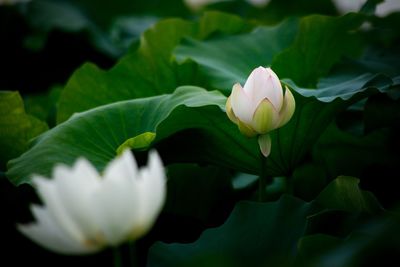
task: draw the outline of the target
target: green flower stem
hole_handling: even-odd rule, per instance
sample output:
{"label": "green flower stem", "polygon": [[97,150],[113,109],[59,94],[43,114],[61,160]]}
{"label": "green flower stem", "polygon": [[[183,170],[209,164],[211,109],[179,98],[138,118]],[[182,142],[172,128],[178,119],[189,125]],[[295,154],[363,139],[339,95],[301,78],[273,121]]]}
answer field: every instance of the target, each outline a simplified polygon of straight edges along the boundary
{"label": "green flower stem", "polygon": [[261,168],[259,179],[259,195],[258,193],[259,202],[264,202],[266,199],[266,186],[268,182],[269,178],[266,173],[266,169],[267,159],[260,151],[260,160]]}
{"label": "green flower stem", "polygon": [[134,242],[130,242],[128,243],[129,255],[129,262],[131,267],[135,267],[139,266],[138,261],[137,248]]}
{"label": "green flower stem", "polygon": [[118,247],[113,247],[114,266],[115,267],[121,267],[123,266],[122,261],[122,247],[120,246],[116,246]]}
{"label": "green flower stem", "polygon": [[114,263],[114,267],[135,267],[139,266],[138,261],[136,249],[136,246],[134,242],[130,242],[113,248]]}

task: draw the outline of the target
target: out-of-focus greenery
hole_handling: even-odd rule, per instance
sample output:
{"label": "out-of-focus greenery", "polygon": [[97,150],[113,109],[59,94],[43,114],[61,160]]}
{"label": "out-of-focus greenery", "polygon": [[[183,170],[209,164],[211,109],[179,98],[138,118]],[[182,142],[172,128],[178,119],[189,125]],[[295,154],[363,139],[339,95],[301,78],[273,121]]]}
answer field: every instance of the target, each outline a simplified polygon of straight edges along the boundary
{"label": "out-of-focus greenery", "polygon": [[[397,183],[399,178],[400,64],[400,12],[381,17],[373,15],[375,7],[381,0],[371,0],[358,12],[340,15],[332,1],[272,0],[263,8],[254,7],[246,1],[224,1],[194,11],[178,0],[117,1],[33,0],[27,3],[0,6],[0,150],[2,230],[7,246],[2,252],[4,263],[10,258],[16,267],[25,264],[45,266],[110,266],[113,262],[111,249],[96,255],[77,257],[60,256],[46,251],[21,236],[15,229],[16,222],[29,222],[28,202],[38,201],[30,184],[32,172],[49,176],[57,163],[71,164],[80,156],[85,156],[100,170],[124,148],[132,149],[140,164],[146,161],[148,149],[158,149],[166,166],[168,179],[168,196],[164,209],[151,233],[137,242],[137,259],[140,266],[399,266],[400,241]],[[251,70],[259,66],[271,66],[296,98],[296,113],[286,126],[271,133],[272,151],[264,167],[272,182],[263,189],[258,189],[257,176],[262,168],[257,141],[243,136],[225,115],[225,103],[233,84],[239,82],[243,85]],[[258,190],[266,190],[267,202],[257,203]]]}

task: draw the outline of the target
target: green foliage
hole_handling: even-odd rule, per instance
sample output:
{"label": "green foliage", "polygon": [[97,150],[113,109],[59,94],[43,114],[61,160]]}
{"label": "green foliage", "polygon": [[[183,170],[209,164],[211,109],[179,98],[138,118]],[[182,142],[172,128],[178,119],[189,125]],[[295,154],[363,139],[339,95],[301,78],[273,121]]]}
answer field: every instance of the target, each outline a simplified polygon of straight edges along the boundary
{"label": "green foliage", "polygon": [[300,200],[284,196],[279,201],[270,203],[240,202],[236,205],[230,216],[224,224],[217,228],[206,230],[194,244],[169,244],[155,243],[150,252],[148,266],[239,266],[288,266],[294,261],[297,240],[304,234],[306,228],[307,216],[310,212],[310,205]]}
{"label": "green foliage", "polygon": [[339,176],[326,187],[319,195],[316,199],[317,203],[326,208],[332,209],[343,210],[353,212],[368,212],[370,213],[379,211],[381,209],[378,202],[371,193],[360,190],[358,186],[359,182],[359,179],[353,177],[343,176]]}
{"label": "green foliage", "polygon": [[289,77],[298,84],[303,86],[314,87],[317,82],[318,78],[325,76],[334,64],[339,61],[342,56],[353,56],[360,51],[361,42],[358,37],[353,31],[361,25],[363,18],[356,14],[349,14],[345,16],[336,18],[317,15],[306,17],[301,20],[297,36],[291,47],[275,57],[272,66],[276,71],[280,77],[285,78]]}
{"label": "green foliage", "polygon": [[246,23],[235,16],[216,13],[207,13],[198,24],[178,19],[171,19],[163,21],[144,33],[139,47],[124,57],[110,70],[105,72],[92,64],[86,64],[76,71],[67,84],[62,94],[59,105],[59,110],[57,118],[58,122],[64,121],[74,113],[83,111],[98,106],[118,101],[155,95],[172,92],[177,86],[189,84],[196,85],[202,83],[196,73],[196,67],[193,63],[177,64],[171,57],[171,52],[184,36],[191,36],[204,37],[216,31],[231,33],[241,31],[247,28]]}
{"label": "green foliage", "polygon": [[202,71],[208,79],[208,81],[213,87],[218,88],[226,92],[230,92],[232,85],[237,82],[244,83],[248,75],[254,68],[254,66],[267,66],[271,64],[275,55],[290,45],[293,41],[298,25],[298,20],[294,19],[290,19],[275,26],[264,26],[258,27],[249,33],[231,36],[218,36],[205,41],[200,41],[192,39],[186,39],[177,47],[174,53],[179,62],[183,62],[189,59],[196,61],[200,66]]}
{"label": "green foliage", "polygon": [[[25,41],[29,49],[47,50],[46,41],[56,30],[71,37],[80,32],[88,35],[92,46],[108,57],[117,57],[122,50],[127,52],[111,68],[105,69],[93,63],[86,63],[74,71],[61,91],[50,82],[52,90],[41,88],[45,93],[22,93],[5,91],[0,94],[0,159],[2,171],[8,161],[6,176],[14,185],[29,184],[31,175],[37,173],[50,177],[54,166],[61,163],[70,165],[79,157],[86,157],[101,172],[108,162],[125,149],[132,149],[141,165],[149,149],[157,149],[166,167],[168,194],[162,214],[151,233],[138,243],[140,264],[144,265],[146,254],[148,266],[351,266],[384,265],[380,257],[395,258],[399,245],[398,215],[395,209],[399,203],[396,184],[398,178],[400,99],[400,65],[398,13],[381,19],[372,13],[379,0],[369,0],[360,12],[339,16],[327,16],[337,12],[329,0],[313,4],[308,1],[272,1],[264,8],[251,7],[246,1],[234,1],[210,5],[208,9],[229,10],[237,15],[210,11],[191,21],[181,18],[192,16],[181,1],[160,1],[101,3],[92,0],[55,2],[40,0],[21,6],[20,12],[32,27],[38,30]],[[296,100],[296,111],[289,123],[271,133],[272,149],[267,161],[261,161],[256,138],[245,138],[225,114],[225,103],[234,83],[244,84],[250,72],[257,66],[271,66],[281,79],[282,84],[290,88]],[[263,169],[271,184],[258,186],[257,176]],[[260,190],[266,191],[265,203],[254,202]],[[138,36],[151,22],[172,15],[182,16],[159,21]],[[246,20],[246,16],[259,19]],[[152,13],[155,6],[160,8]]]}
{"label": "green foliage", "polygon": [[28,144],[30,140],[48,129],[47,124],[32,116],[25,113],[24,105],[21,97],[18,92],[2,91],[0,93],[0,163],[1,169],[4,169],[7,161],[18,156],[28,149]]}

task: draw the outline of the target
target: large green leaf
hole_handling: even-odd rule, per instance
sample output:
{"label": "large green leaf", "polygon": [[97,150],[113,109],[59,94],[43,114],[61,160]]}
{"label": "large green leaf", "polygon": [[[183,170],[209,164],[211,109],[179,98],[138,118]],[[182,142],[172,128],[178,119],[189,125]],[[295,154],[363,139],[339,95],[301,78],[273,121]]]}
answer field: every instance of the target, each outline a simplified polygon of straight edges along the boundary
{"label": "large green leaf", "polygon": [[299,251],[295,266],[304,267],[324,267],[337,266],[350,267],[373,266],[398,266],[400,262],[398,257],[400,232],[398,228],[399,223],[399,219],[392,216],[384,216],[386,217],[373,220],[368,223],[364,224],[345,238],[338,238],[333,236],[321,234],[306,236],[301,239],[298,246]]}
{"label": "large green leaf", "polygon": [[360,190],[358,185],[360,180],[354,177],[344,176],[339,176],[326,187],[319,195],[316,200],[317,203],[326,208],[331,209],[335,209],[348,211],[353,212],[366,212],[370,213],[379,211],[381,208],[378,201],[375,198],[370,192]]}
{"label": "large green leaf", "polygon": [[96,49],[110,56],[117,57],[121,52],[116,45],[112,42],[110,37],[102,30],[96,22],[91,19],[86,12],[69,1],[62,1],[37,0],[28,3],[26,7],[22,12],[31,28],[34,30],[32,35],[28,37],[25,41],[30,48],[35,50],[44,49],[47,39],[51,32],[57,30],[69,33],[85,33],[92,44]]}
{"label": "large green leaf", "polygon": [[234,193],[231,182],[231,172],[227,169],[209,165],[205,166],[201,166],[194,164],[172,164],[167,167],[167,175],[168,179],[167,188],[167,198],[159,221],[154,230],[156,236],[154,240],[162,240],[165,242],[192,242],[196,240],[204,229],[221,225],[229,215],[234,206]]}
{"label": "large green leaf", "polygon": [[55,126],[56,108],[61,91],[61,89],[59,86],[55,86],[45,93],[35,94],[24,95],[24,102],[25,108],[27,113],[43,121],[46,121],[50,128],[51,127]]}
{"label": "large green leaf", "polygon": [[[208,146],[210,157],[209,161],[232,166],[232,163],[240,168],[251,172],[258,168],[254,159],[257,155],[257,145],[255,139],[250,142],[236,131],[235,127],[227,118],[222,110],[227,98],[218,92],[208,92],[203,89],[192,87],[181,87],[174,94],[120,102],[96,108],[89,111],[77,114],[67,121],[59,125],[38,138],[31,150],[15,160],[10,161],[8,175],[15,184],[29,181],[29,176],[33,173],[49,175],[54,164],[59,163],[71,164],[77,157],[82,156],[88,158],[101,171],[107,162],[114,158],[120,146],[124,144],[128,139],[147,132],[156,133],[156,142],[165,138],[178,131],[189,128],[200,128],[206,130],[211,136]],[[204,143],[200,144],[199,140],[191,140],[192,146],[200,145],[204,147]],[[197,158],[195,153],[189,160],[193,161]],[[191,149],[186,147],[187,152],[192,153]],[[174,148],[171,148],[170,154],[174,154]],[[141,141],[140,149],[144,147]]]}
{"label": "large green leaf", "polygon": [[389,166],[395,166],[400,157],[392,149],[392,142],[395,137],[391,133],[389,129],[380,129],[362,136],[356,135],[339,129],[336,124],[332,124],[327,128],[314,148],[313,153],[314,158],[323,165],[332,176],[336,176],[344,173],[355,176],[361,176],[365,171],[369,167],[376,165],[386,168]]}
{"label": "large green leaf", "polygon": [[170,244],[156,243],[150,250],[148,260],[148,266],[245,266],[288,266],[295,258],[297,247],[297,242],[304,233],[306,228],[307,218],[312,205],[285,195],[279,201],[270,203],[239,202],[224,225],[217,228],[206,230],[195,243],[187,244]]}
{"label": "large green leaf", "polygon": [[[382,242],[385,236],[393,230],[393,221],[388,224],[376,224],[364,215],[384,215],[379,204],[371,193],[361,190],[358,178],[341,176],[335,179],[321,192],[315,201],[306,203],[284,195],[279,201],[267,203],[238,203],[225,224],[217,228],[206,230],[196,242],[188,244],[172,244],[156,243],[150,250],[148,261],[148,266],[249,266],[307,266],[318,266],[313,264],[317,261],[321,263],[321,255],[329,255],[329,259],[322,266],[333,261],[336,255],[341,263],[355,259],[360,260],[361,251],[368,249],[377,239],[384,244],[393,242]],[[336,231],[348,232],[344,236],[359,228],[360,222],[368,228],[356,234],[352,234],[346,239],[326,235],[326,232],[340,234]],[[344,247],[350,249],[345,254]]]}
{"label": "large green leaf", "polygon": [[233,84],[237,82],[244,83],[249,73],[256,67],[261,65],[264,66],[271,64],[274,56],[292,43],[298,26],[298,19],[290,19],[276,26],[266,26],[258,27],[250,33],[238,35],[212,38],[211,40],[202,41],[191,39],[186,39],[175,49],[174,53],[177,59],[181,62],[190,59],[198,63],[208,79],[208,82],[217,88],[230,90]]}
{"label": "large green leaf", "polygon": [[299,88],[290,80],[283,81],[296,91],[296,111],[289,123],[285,126],[271,133],[272,139],[272,154],[268,159],[270,166],[280,170],[280,174],[291,174],[287,172],[294,169],[297,164],[308,152],[310,148],[320,136],[335,116],[347,106],[358,99],[365,97],[377,90],[383,92],[390,89],[393,84],[392,80],[383,75],[366,74],[364,75],[353,77],[334,75],[321,80],[317,89],[303,88]]}
{"label": "large green leaf", "polygon": [[339,237],[346,237],[361,224],[367,223],[378,216],[385,214],[385,211],[373,194],[360,188],[359,184],[360,180],[358,178],[346,176],[339,176],[327,185],[323,191],[317,196],[313,202],[318,211],[308,218],[308,234],[327,234]]}
{"label": "large green leaf", "polygon": [[250,33],[236,36],[220,37],[205,41],[186,40],[174,51],[178,59],[192,59],[200,65],[203,73],[209,79],[211,86],[225,90],[230,90],[233,84],[239,82],[243,83],[253,68],[260,66],[271,66],[280,78],[290,78],[301,86],[315,87],[318,79],[328,73],[332,66],[344,56],[358,55],[361,51],[359,36],[354,33],[362,21],[362,16],[355,14],[350,14],[342,17],[332,17],[316,15],[304,17],[299,20],[289,19],[276,26],[263,26]]}
{"label": "large green leaf", "polygon": [[361,16],[357,14],[349,14],[342,17],[331,17],[316,15],[303,18],[300,23],[300,28],[295,41],[292,46],[283,52],[276,56],[272,64],[273,68],[281,78],[290,78],[298,84],[304,86],[313,87],[316,85],[318,78],[325,76],[334,64],[339,61],[342,56],[353,56],[360,53],[361,42],[358,36],[354,32],[361,24],[363,20]]}
{"label": "large green leaf", "polygon": [[201,78],[197,77],[195,64],[188,62],[178,65],[171,57],[171,52],[184,36],[195,36],[199,38],[203,38],[216,31],[231,33],[239,32],[248,28],[247,24],[238,17],[220,13],[211,12],[205,14],[198,23],[191,22],[178,19],[172,19],[161,21],[143,34],[139,47],[131,51],[124,57],[109,71],[104,71],[92,64],[88,63],[84,65],[73,74],[65,87],[60,100],[57,118],[58,122],[64,121],[74,113],[79,112],[102,105],[118,101],[169,93],[179,86],[188,84],[197,85],[204,83]]}
{"label": "large green leaf", "polygon": [[[121,145],[125,146],[131,142],[136,149],[133,138],[147,132],[156,133],[155,143],[159,144],[167,160],[174,162],[206,162],[224,166],[248,173],[258,173],[261,165],[259,158],[259,150],[256,140],[243,137],[223,111],[226,99],[221,93],[210,93],[198,88],[187,87],[177,90],[174,94],[150,98],[125,101],[103,106],[78,115],[55,128],[40,138],[32,149],[17,159],[11,162],[8,176],[16,183],[26,182],[31,174],[36,172],[48,175],[55,163],[60,162],[71,164],[78,156],[86,156],[101,170],[110,159],[114,157]],[[284,127],[272,132],[272,153],[268,160],[267,173],[272,176],[289,175],[308,152],[337,112],[347,105],[347,102],[338,98],[329,103],[321,102],[312,96],[304,97],[295,93],[297,108],[292,120]],[[347,95],[363,93],[371,93],[375,83],[371,83],[369,77],[364,77],[364,83],[351,84],[346,86]],[[171,143],[163,139],[183,130],[190,131],[173,138]],[[143,140],[154,140],[145,138],[139,142],[142,150],[145,146]],[[379,79],[375,86],[382,86]],[[319,90],[309,90],[315,93]]]}
{"label": "large green leaf", "polygon": [[20,154],[28,149],[28,141],[48,129],[47,124],[40,120],[32,116],[25,113],[24,104],[21,97],[18,92],[4,91],[0,91],[0,164],[0,168],[4,169],[7,161],[20,155]]}

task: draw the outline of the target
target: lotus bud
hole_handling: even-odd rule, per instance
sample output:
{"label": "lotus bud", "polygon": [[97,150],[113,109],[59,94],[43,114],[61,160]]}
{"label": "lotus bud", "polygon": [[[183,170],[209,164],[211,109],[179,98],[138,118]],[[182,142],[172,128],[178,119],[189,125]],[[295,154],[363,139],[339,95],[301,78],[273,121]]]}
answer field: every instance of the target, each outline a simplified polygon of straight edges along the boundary
{"label": "lotus bud", "polygon": [[253,137],[257,136],[261,151],[266,158],[270,154],[271,141],[269,135],[270,132],[284,125],[290,120],[294,113],[295,107],[295,100],[290,90],[286,86],[284,91],[278,77],[270,68],[258,67],[252,71],[243,88],[238,82],[233,87],[232,92],[226,103],[226,111],[229,119],[237,125],[241,133],[249,137]]}

